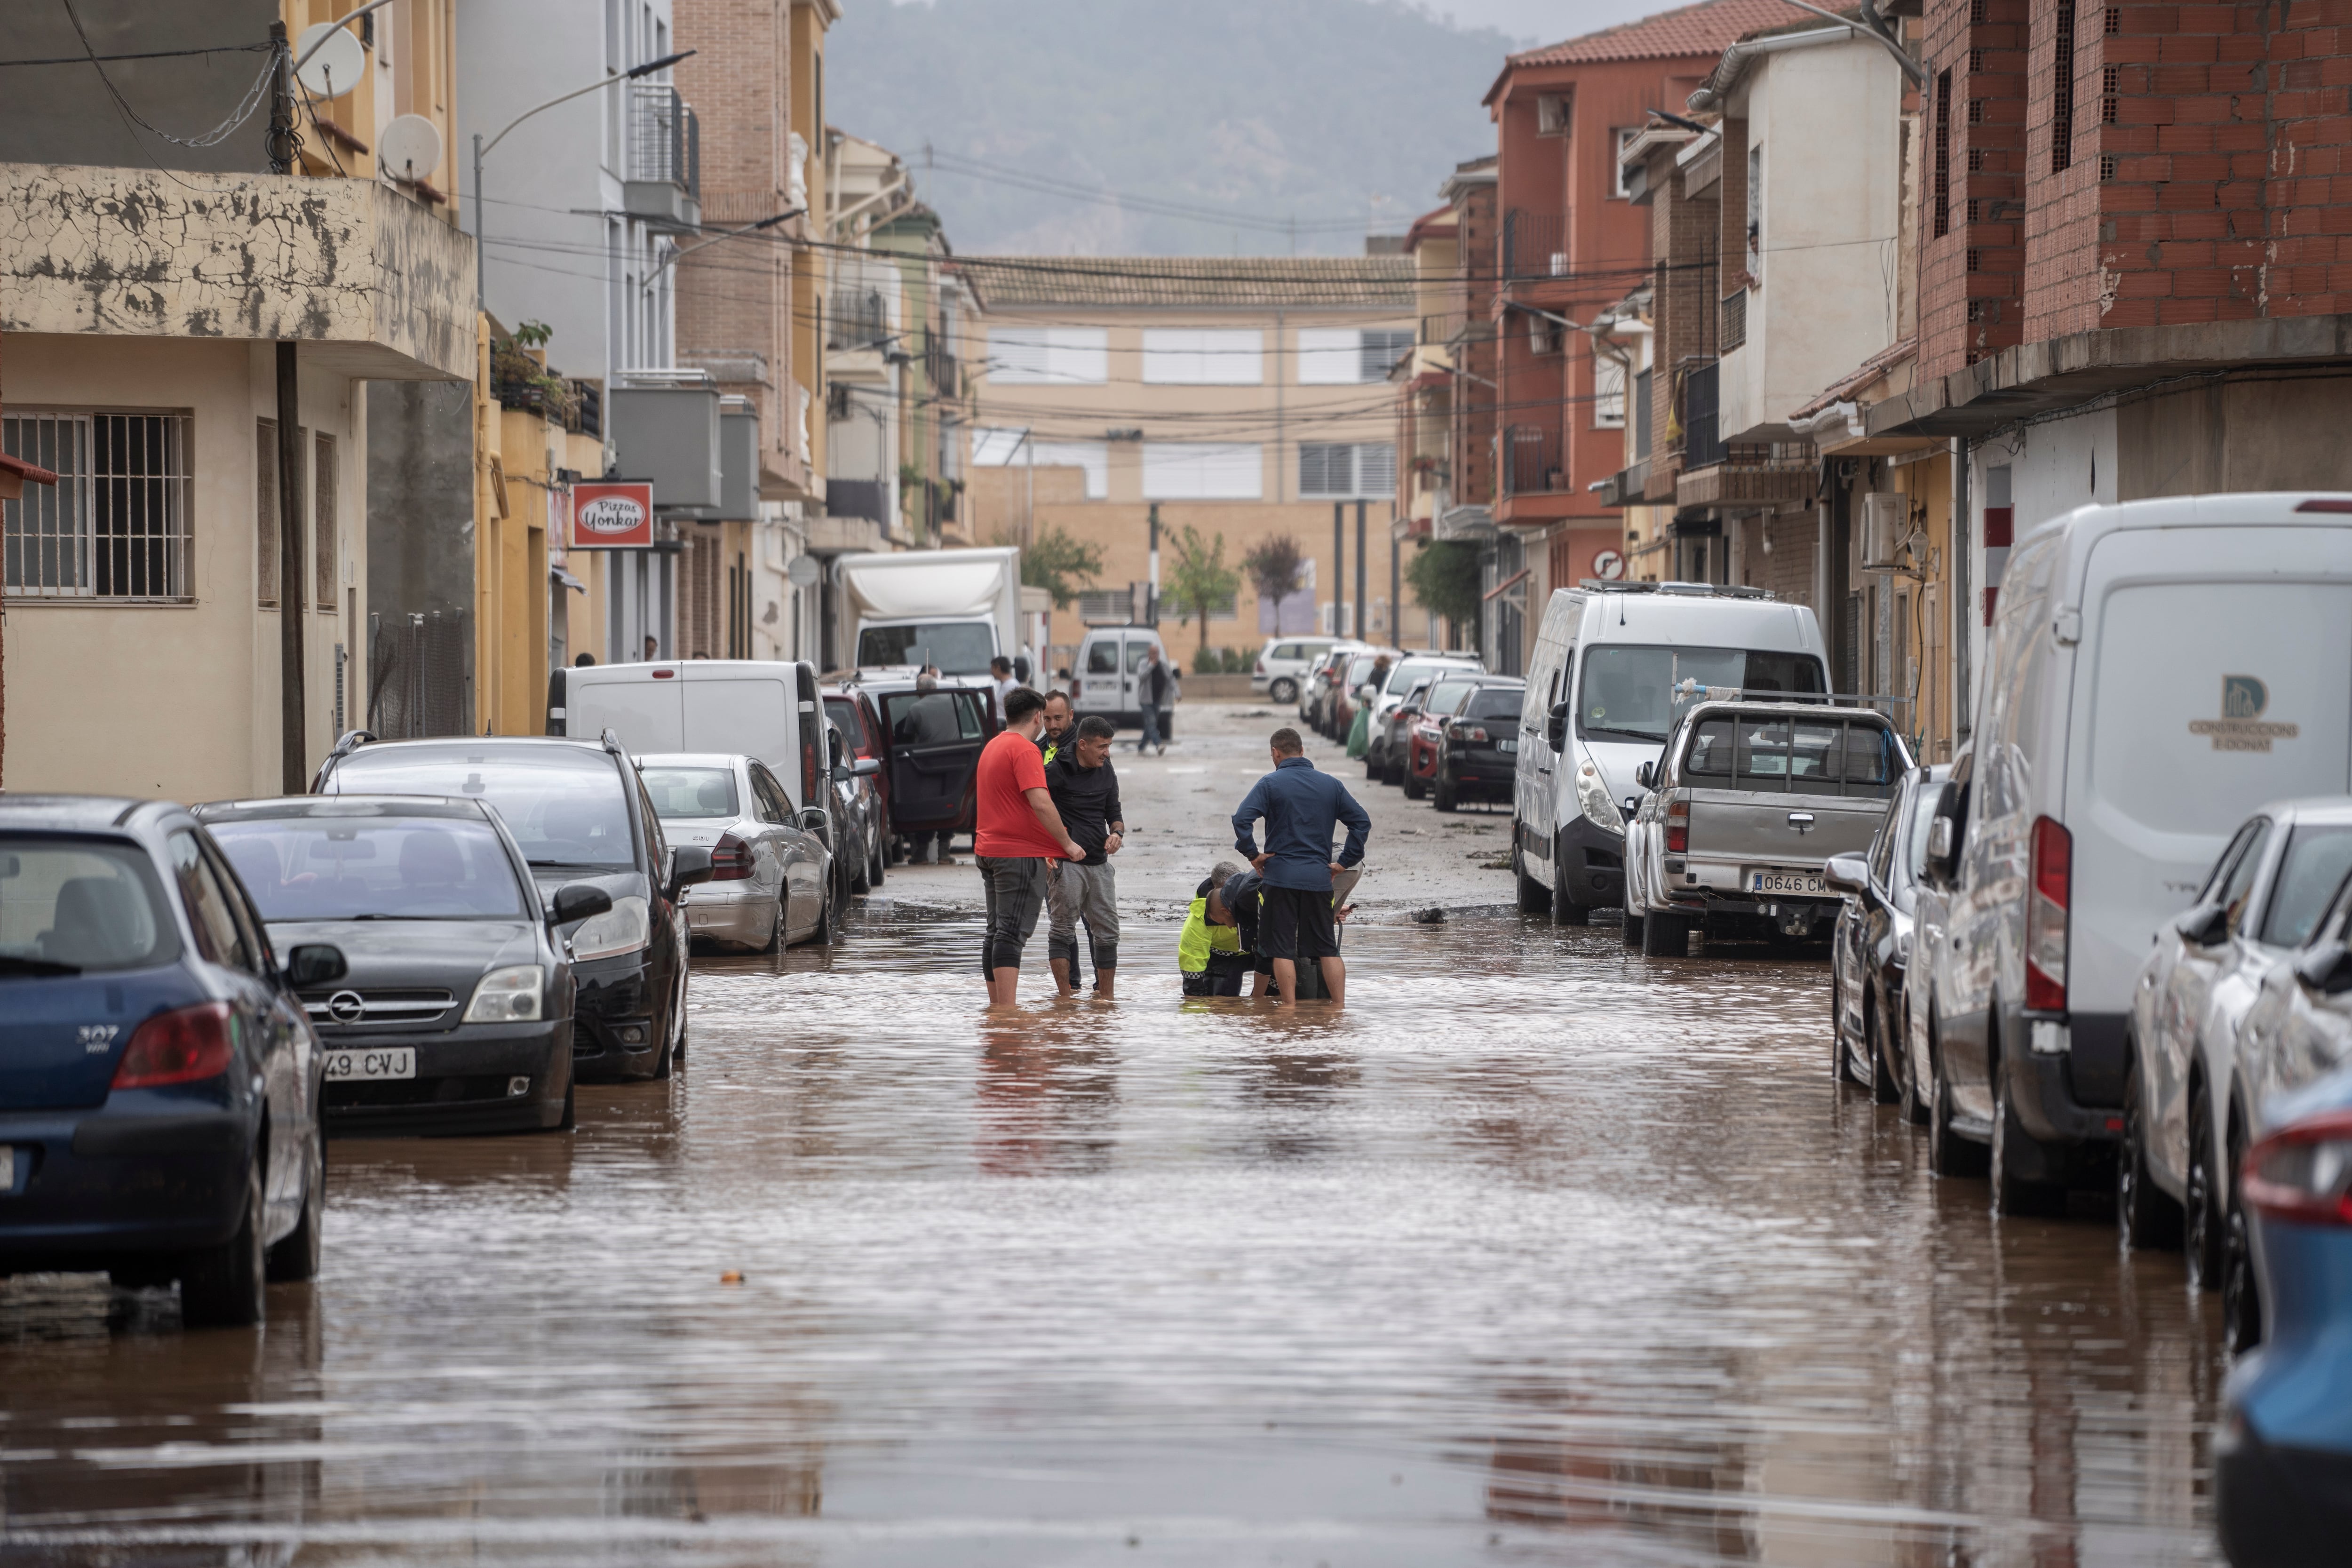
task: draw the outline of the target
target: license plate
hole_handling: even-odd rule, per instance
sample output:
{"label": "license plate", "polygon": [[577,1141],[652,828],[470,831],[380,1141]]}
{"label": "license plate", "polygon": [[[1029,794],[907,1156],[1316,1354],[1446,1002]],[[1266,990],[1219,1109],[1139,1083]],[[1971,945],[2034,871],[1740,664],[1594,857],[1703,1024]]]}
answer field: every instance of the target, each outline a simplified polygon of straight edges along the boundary
{"label": "license plate", "polygon": [[1495,743],[1495,748],[1497,752],[1505,753],[1514,753],[1517,749],[1518,743],[1516,739],[1497,740]]}
{"label": "license plate", "polygon": [[1780,894],[1803,896],[1822,896],[1827,891],[1822,874],[1765,871],[1750,872],[1748,891],[1762,894]]}
{"label": "license plate", "polygon": [[415,1050],[412,1047],[377,1049],[335,1049],[325,1052],[324,1075],[327,1080],[413,1079],[415,1076]]}

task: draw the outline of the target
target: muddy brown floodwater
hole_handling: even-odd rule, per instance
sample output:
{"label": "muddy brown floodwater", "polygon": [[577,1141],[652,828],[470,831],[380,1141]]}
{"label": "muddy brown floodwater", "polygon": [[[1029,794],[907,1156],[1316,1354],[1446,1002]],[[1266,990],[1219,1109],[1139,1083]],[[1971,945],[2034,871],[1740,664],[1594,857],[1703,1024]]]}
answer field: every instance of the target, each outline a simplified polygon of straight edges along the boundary
{"label": "muddy brown floodwater", "polygon": [[899,1565],[1611,1563],[2145,1564],[2211,1561],[2208,1444],[2220,1374],[2213,1308],[2186,1294],[2176,1256],[2119,1258],[2106,1223],[1988,1218],[1982,1183],[1936,1183],[1916,1131],[1829,1079],[1824,967],[1750,958],[1643,961],[1606,928],[1564,931],[1506,918],[1357,930],[1347,1015],[1178,1001],[1171,927],[1129,931],[1121,1000],[981,1018],[972,921],[877,914],[841,949],[699,967],[688,1068],[672,1082],[583,1092],[577,1136],[335,1144],[325,1268],[315,1287],[273,1287],[267,1331],[181,1333],[170,1296],[110,1296],[99,1280],[47,1278],[0,1285],[0,1561],[89,1563]]}

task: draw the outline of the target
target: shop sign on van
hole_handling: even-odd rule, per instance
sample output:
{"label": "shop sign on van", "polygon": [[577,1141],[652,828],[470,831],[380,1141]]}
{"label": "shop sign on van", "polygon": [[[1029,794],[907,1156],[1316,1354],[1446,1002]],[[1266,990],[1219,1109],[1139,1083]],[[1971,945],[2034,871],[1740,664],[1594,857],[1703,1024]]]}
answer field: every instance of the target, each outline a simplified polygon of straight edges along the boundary
{"label": "shop sign on van", "polygon": [[2244,675],[2223,675],[2221,719],[2190,721],[2188,728],[2192,734],[2210,737],[2213,751],[2271,752],[2274,740],[2299,738],[2299,726],[2291,722],[2264,721],[2262,718],[2269,701],[2266,684],[2255,677]]}
{"label": "shop sign on van", "polygon": [[651,548],[655,543],[652,485],[649,481],[593,481],[576,483],[572,489],[570,543],[572,549]]}

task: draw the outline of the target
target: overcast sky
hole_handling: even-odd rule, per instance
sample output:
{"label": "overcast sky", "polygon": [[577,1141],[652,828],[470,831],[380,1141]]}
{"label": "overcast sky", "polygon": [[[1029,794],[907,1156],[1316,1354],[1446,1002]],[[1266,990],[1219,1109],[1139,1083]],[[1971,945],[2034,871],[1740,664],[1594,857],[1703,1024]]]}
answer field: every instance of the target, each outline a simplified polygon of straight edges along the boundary
{"label": "overcast sky", "polygon": [[1673,0],[1423,0],[1422,8],[1466,27],[1491,26],[1526,42],[1553,42],[1674,7]]}

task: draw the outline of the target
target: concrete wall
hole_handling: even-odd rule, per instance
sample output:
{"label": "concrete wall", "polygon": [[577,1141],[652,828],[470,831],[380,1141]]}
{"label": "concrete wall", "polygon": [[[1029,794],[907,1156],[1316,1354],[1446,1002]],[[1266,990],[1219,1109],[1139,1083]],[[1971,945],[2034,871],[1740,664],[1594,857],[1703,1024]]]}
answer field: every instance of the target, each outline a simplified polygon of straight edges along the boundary
{"label": "concrete wall", "polygon": [[[157,159],[176,170],[231,173],[266,168],[267,104],[219,143],[203,150],[167,143],[127,123],[89,65],[14,68],[0,96],[0,163],[110,164],[149,169]],[[75,0],[74,11],[97,54],[112,55],[216,47],[226,43],[265,43],[280,10],[275,0],[178,0],[162,6],[146,0]],[[268,59],[265,52],[223,52],[205,55],[107,62],[106,74],[146,120],[184,137],[210,129],[232,116]],[[63,5],[20,4],[7,7],[7,55],[17,59],[74,58],[85,53],[82,40]]]}
{"label": "concrete wall", "polygon": [[[257,420],[276,416],[274,353],[266,345],[213,340],[10,334],[2,396],[10,414],[98,408],[191,415],[191,602],[168,605],[118,605],[9,596],[5,664],[6,753],[0,765],[9,789],[110,792],[195,801],[279,792],[279,612],[257,607]],[[305,640],[308,758],[313,767],[332,744],[334,644],[352,647],[347,712],[363,707],[367,665],[351,610],[368,602],[363,520],[367,456],[365,420],[353,418],[357,384],[309,366],[307,356],[300,405],[304,427],[336,440],[339,587],[332,606],[313,603],[312,482],[306,482]]]}

